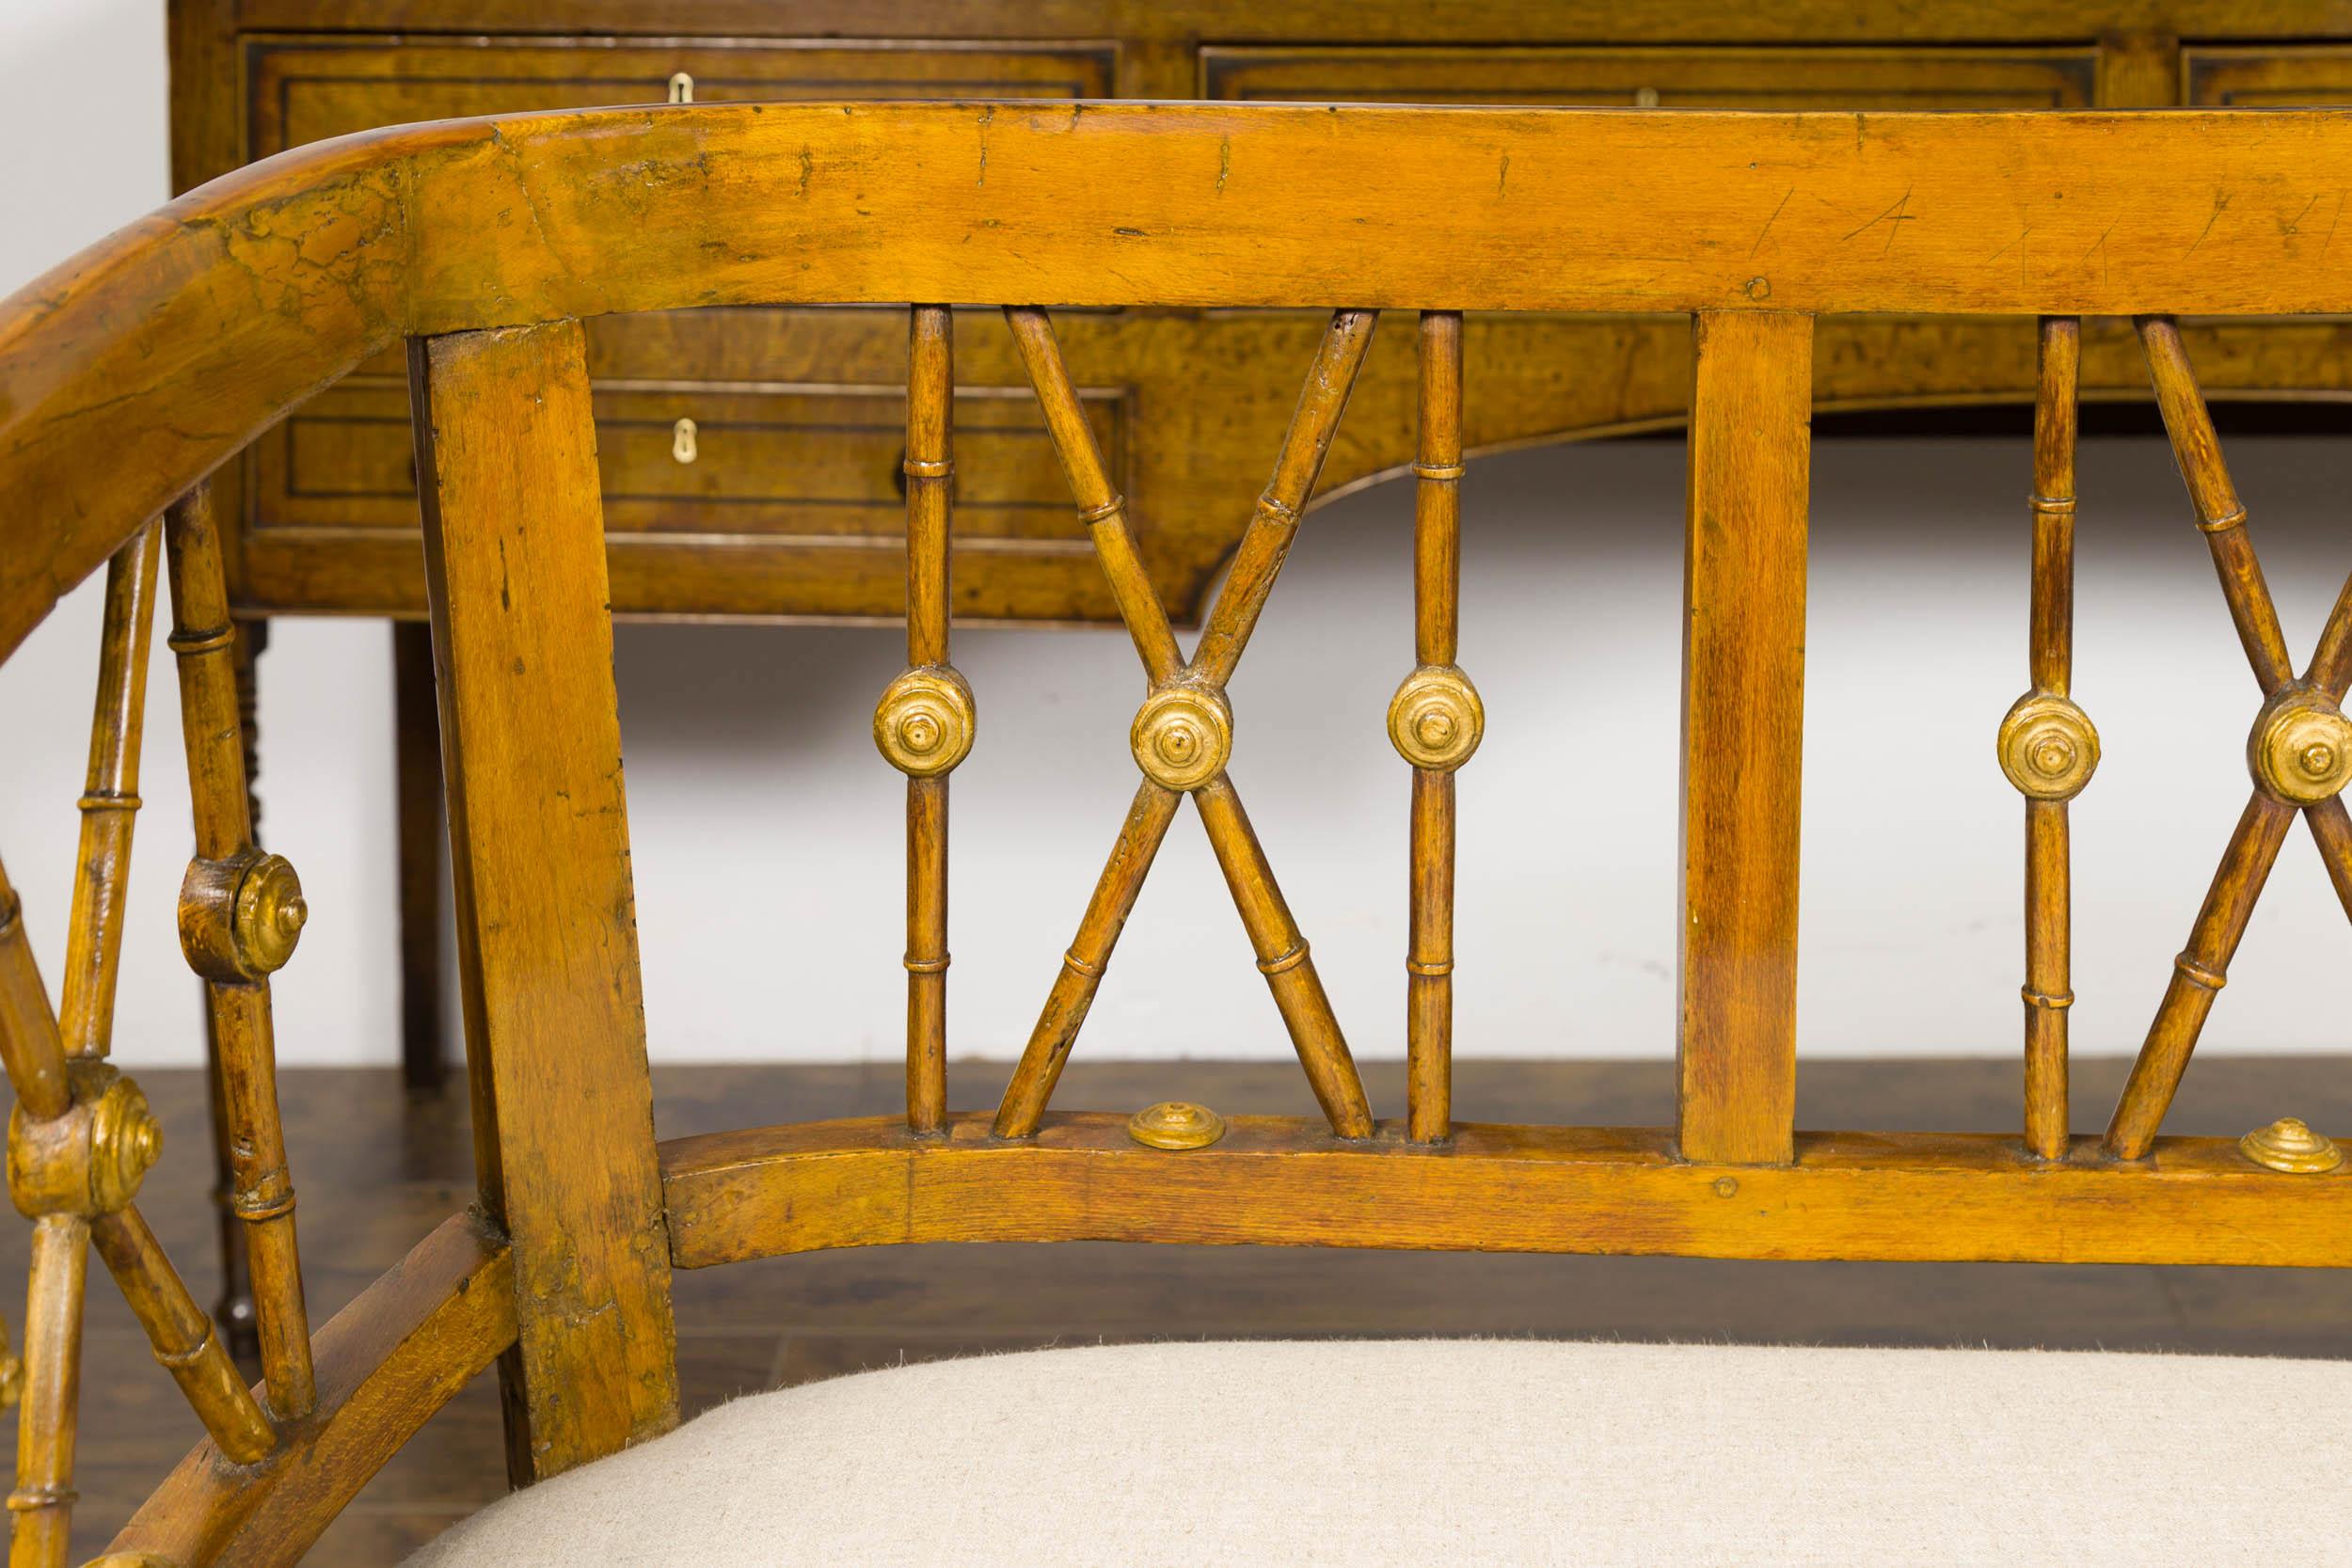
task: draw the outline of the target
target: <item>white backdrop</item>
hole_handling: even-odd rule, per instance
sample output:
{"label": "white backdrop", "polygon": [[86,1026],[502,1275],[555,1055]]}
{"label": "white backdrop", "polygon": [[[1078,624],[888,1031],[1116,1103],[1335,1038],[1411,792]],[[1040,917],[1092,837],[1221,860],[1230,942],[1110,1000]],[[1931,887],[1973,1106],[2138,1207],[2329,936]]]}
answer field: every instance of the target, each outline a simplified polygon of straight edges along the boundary
{"label": "white backdrop", "polygon": [[[2019,1030],[2020,806],[1992,759],[1993,728],[2024,682],[2026,446],[2022,438],[1824,442],[1816,452],[1800,1037],[1815,1054],[2010,1053]],[[1466,1054],[1663,1055],[1672,1052],[1681,447],[1659,441],[1563,448],[1478,462],[1466,484],[1463,661],[1488,700],[1487,743],[1463,775],[1457,1046]],[[890,630],[626,626],[617,653],[651,1031],[664,1059],[844,1059],[895,1054],[901,1010],[900,788],[866,737],[871,701],[903,657]],[[2076,1041],[2087,1052],[2134,1048],[2247,790],[2241,750],[2255,694],[2162,443],[2118,438],[2085,443],[2076,690],[2104,733],[2106,763],[2076,812]],[[1408,492],[1391,485],[1315,514],[1235,686],[1238,782],[1360,1054],[1401,1052],[1406,780],[1381,720],[1409,654]],[[1133,788],[1123,736],[1139,687],[1124,634],[970,631],[956,650],[980,698],[980,742],[956,777],[951,1040],[958,1055],[1017,1052]],[[293,1063],[389,1062],[397,1040],[389,635],[374,622],[285,621],[262,664],[266,841],[300,867],[315,916],[278,990],[281,1057]],[[10,288],[165,196],[164,60],[159,0],[0,1],[1,182],[0,289]],[[1288,1050],[1199,828],[1186,814],[1142,897],[1080,1049],[1106,1054],[1280,1055]],[[51,974],[59,958],[99,612],[94,583],[74,595],[0,673],[0,840]],[[2210,1050],[2344,1050],[2342,1008],[2312,1006],[2312,976],[2342,974],[2351,937],[2299,829],[2281,860],[2208,1033]],[[131,1060],[190,1062],[200,1054],[192,986],[176,955],[171,899],[188,847],[174,683],[158,637],[121,1051]],[[2341,441],[2234,441],[2230,449],[2293,643],[2304,652],[2352,559]]]}

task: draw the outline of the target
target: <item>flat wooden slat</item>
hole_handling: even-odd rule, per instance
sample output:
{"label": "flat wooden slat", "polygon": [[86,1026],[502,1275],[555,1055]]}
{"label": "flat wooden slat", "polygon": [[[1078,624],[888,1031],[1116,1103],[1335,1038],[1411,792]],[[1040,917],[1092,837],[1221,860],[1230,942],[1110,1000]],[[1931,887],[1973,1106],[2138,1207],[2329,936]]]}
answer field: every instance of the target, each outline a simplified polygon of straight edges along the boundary
{"label": "flat wooden slat", "polygon": [[654,1147],[595,441],[580,327],[565,323],[414,341],[410,353],[477,1153],[485,1208],[511,1234],[521,1339],[508,1363],[510,1469],[519,1482],[547,1477],[674,1426],[677,1403],[667,1257]]}
{"label": "flat wooden slat", "polygon": [[1681,1010],[1677,1054],[1679,1137],[1687,1159],[1767,1164],[1789,1159],[1794,1112],[1797,908],[1812,321],[1804,315],[1699,315],[1694,325],[1695,374],[1689,448],[1683,703]]}
{"label": "flat wooden slat", "polygon": [[946,1139],[916,1139],[885,1116],[681,1138],[661,1148],[677,1264],[689,1268],[827,1247],[905,1243],[1103,1240],[1756,1258],[2344,1266],[2352,1263],[2352,1164],[2321,1176],[2272,1173],[2246,1160],[2231,1138],[2164,1138],[2144,1167],[2100,1163],[2088,1137],[2063,1164],[2026,1158],[2013,1134],[1804,1132],[1791,1165],[1680,1163],[1672,1131],[1455,1124],[1451,1146],[1413,1145],[1393,1120],[1366,1144],[1335,1144],[1319,1117],[1230,1117],[1226,1136],[1207,1148],[1171,1152],[1135,1145],[1120,1114],[1063,1113],[1022,1144],[993,1140],[983,1116],[953,1116]]}

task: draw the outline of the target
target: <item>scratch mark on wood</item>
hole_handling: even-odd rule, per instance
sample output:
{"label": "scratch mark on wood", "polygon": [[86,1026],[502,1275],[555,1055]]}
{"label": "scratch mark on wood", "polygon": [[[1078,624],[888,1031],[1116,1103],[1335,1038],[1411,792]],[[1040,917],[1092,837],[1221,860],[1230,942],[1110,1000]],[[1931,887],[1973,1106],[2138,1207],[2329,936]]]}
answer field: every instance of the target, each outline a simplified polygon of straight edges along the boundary
{"label": "scratch mark on wood", "polygon": [[2026,260],[2023,247],[2024,242],[2032,230],[2030,224],[2021,228],[2020,233],[1993,253],[1987,259],[1988,263],[1998,259],[2013,248],[2019,249],[2021,277],[2026,273]]}
{"label": "scratch mark on wood", "polygon": [[1793,196],[1796,187],[1792,185],[1775,207],[1757,235],[1749,254],[1751,258],[1756,255],[1773,225]]}
{"label": "scratch mark on wood", "polygon": [[992,104],[981,109],[978,120],[978,137],[979,143],[977,178],[976,184],[985,186],[988,159],[988,131],[995,111]]}
{"label": "scratch mark on wood", "polygon": [[1496,195],[1500,199],[1504,194],[1511,159],[1507,152],[1501,155],[1496,188]]}
{"label": "scratch mark on wood", "polygon": [[2320,255],[2324,259],[2331,244],[2345,203],[2345,192],[2339,191],[2338,199]]}
{"label": "scratch mark on wood", "polygon": [[2233,197],[2227,193],[2217,190],[2214,194],[2213,206],[2205,227],[2185,255],[2193,254],[2204,242],[2217,222],[2218,218],[2231,203]]}
{"label": "scratch mark on wood", "polygon": [[1913,188],[1908,186],[1904,193],[1893,205],[1843,236],[1844,240],[1851,241],[1880,223],[1888,225],[1886,243],[1882,254],[1889,253],[1902,223],[1915,220],[1915,215],[1907,214],[1907,206]]}
{"label": "scratch mark on wood", "polygon": [[2120,217],[2106,229],[2084,254],[2085,261],[2094,255],[2099,258],[2101,268],[2101,282],[2103,288],[2106,286],[2108,277],[2107,239],[2121,223]]}
{"label": "scratch mark on wood", "polygon": [[1218,172],[1215,183],[1215,191],[1221,196],[1231,172],[1231,136],[1220,137]]}
{"label": "scratch mark on wood", "polygon": [[2301,222],[2318,204],[2323,198],[2323,195],[2313,195],[2300,211],[2291,219],[2280,221],[2281,238],[2292,238],[2299,235]]}

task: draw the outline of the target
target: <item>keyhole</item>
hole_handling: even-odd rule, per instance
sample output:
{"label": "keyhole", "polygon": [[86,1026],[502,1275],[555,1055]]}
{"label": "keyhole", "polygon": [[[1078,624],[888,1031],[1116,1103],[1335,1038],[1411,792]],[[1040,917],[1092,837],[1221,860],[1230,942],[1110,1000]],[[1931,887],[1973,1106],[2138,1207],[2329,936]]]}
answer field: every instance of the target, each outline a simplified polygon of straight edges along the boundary
{"label": "keyhole", "polygon": [[695,463],[698,456],[698,427],[691,418],[679,418],[674,425],[673,458],[681,465]]}
{"label": "keyhole", "polygon": [[691,75],[685,71],[678,71],[670,78],[668,84],[669,103],[675,104],[691,103],[694,102],[694,81]]}

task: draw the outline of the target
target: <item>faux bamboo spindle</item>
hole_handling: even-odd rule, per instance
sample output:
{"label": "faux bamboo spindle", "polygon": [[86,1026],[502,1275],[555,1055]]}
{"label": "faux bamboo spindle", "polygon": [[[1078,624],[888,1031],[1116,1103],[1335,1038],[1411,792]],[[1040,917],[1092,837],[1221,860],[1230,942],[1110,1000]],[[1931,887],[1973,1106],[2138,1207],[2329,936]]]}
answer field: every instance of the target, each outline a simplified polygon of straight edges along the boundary
{"label": "faux bamboo spindle", "polygon": [[98,1217],[92,1224],[90,1237],[150,1337],[156,1359],[177,1381],[222,1453],[234,1463],[250,1464],[270,1452],[276,1441],[270,1419],[254,1400],[215,1332],[211,1318],[197,1306],[135,1207]]}
{"label": "faux bamboo spindle", "polygon": [[1232,564],[1205,623],[1187,673],[1220,689],[1232,675],[1294,541],[1373,338],[1377,311],[1343,309],[1333,313],[1304,382],[1271,477],[1234,553]]}
{"label": "faux bamboo spindle", "polygon": [[196,831],[196,855],[180,895],[183,949],[207,983],[233,1178],[231,1210],[245,1227],[262,1364],[272,1411],[282,1419],[306,1416],[315,1401],[310,1338],[295,1235],[294,1202],[278,1101],[268,974],[289,958],[308,911],[291,866],[253,845],[230,612],[210,486],[200,485],[166,512],[166,536],[185,742]]}
{"label": "faux bamboo spindle", "polygon": [[1303,388],[1272,480],[1263,494],[1193,661],[1183,661],[1164,609],[1143,572],[1122,502],[1112,487],[1043,311],[1009,307],[1005,310],[1070,484],[1146,671],[1151,689],[1130,729],[1130,746],[1145,779],[993,1121],[998,1137],[1025,1137],[1034,1132],[1123,925],[1183,793],[1193,793],[1240,914],[1303,1066],[1336,1132],[1349,1138],[1369,1136],[1374,1127],[1354,1065],[1309,955],[1224,770],[1232,748],[1232,715],[1223,689],[1290,545],[1368,345],[1373,312],[1337,311]]}
{"label": "faux bamboo spindle", "polygon": [[2234,830],[2184,950],[2176,958],[2171,977],[2106,1131],[2103,1147],[2111,1157],[2129,1160],[2144,1159],[2153,1145],[2261,893],[2296,814],[2296,808],[2257,788]]}
{"label": "faux bamboo spindle", "polygon": [[18,896],[0,865],[0,1057],[24,1117],[46,1121],[63,1114],[72,1103],[65,1052],[44,984],[33,958]]}
{"label": "faux bamboo spindle", "polygon": [[2137,322],[2160,408],[2176,460],[2213,558],[2240,640],[2265,697],[2293,681],[2294,674],[2276,610],[2246,528],[2247,514],[2229,474],[2206,404],[2174,321],[2151,315]]}
{"label": "faux bamboo spindle", "polygon": [[1389,725],[1391,741],[1413,768],[1409,819],[1409,926],[1406,987],[1408,1136],[1415,1142],[1439,1142],[1451,1135],[1451,1109],[1456,770],[1478,745],[1484,714],[1474,689],[1456,668],[1459,600],[1459,487],[1462,475],[1462,318],[1458,312],[1423,312],[1419,334],[1419,442],[1415,465],[1415,667],[1391,704]]}
{"label": "faux bamboo spindle", "polygon": [[2035,431],[2028,692],[2011,710],[1999,736],[1998,752],[2004,769],[2026,799],[2026,978],[2023,986],[2025,1137],[2028,1150],[2041,1159],[2064,1159],[2070,1148],[2068,1009],[2074,1001],[2070,976],[2071,909],[2069,802],[2089,782],[2099,753],[2096,730],[2071,696],[2074,555],[2080,336],[2076,318],[2048,317],[2041,322]]}
{"label": "faux bamboo spindle", "polygon": [[[135,811],[148,661],[162,543],[159,528],[151,523],[110,559],[106,579],[97,688],[84,794],[59,1022],[60,1042],[76,1057],[103,1058],[110,1043]],[[87,1216],[51,1211],[36,1217],[28,1275],[15,1485],[8,1500],[12,1521],[9,1568],[62,1568],[69,1552],[89,1234]]]}
{"label": "faux bamboo spindle", "polygon": [[1036,391],[1047,429],[1120,614],[1154,687],[1175,678],[1184,664],[1165,610],[1144,567],[1123,499],[1113,486],[1045,311],[1032,308],[1007,307],[1004,312],[1028,376]]}
{"label": "faux bamboo spindle", "polygon": [[907,671],[885,691],[874,723],[877,741],[886,759],[907,774],[907,981],[906,1099],[908,1126],[920,1134],[940,1132],[946,1118],[946,1012],[947,949],[948,773],[968,752],[974,737],[974,711],[968,688],[950,664],[949,609],[952,485],[953,318],[946,307],[917,305],[911,310],[908,403],[904,471],[907,504]]}
{"label": "faux bamboo spindle", "polygon": [[1182,800],[1178,793],[1147,780],[1140,784],[1037,1022],[1001,1101],[992,1130],[1000,1138],[1025,1138],[1035,1132],[1104,973],[1112,952]]}
{"label": "faux bamboo spindle", "polygon": [[34,1222],[23,1351],[24,1380],[19,1413],[15,1483],[8,1500],[12,1524],[9,1568],[60,1568],[67,1562],[72,1514],[81,1362],[81,1335],[89,1241],[88,1222],[81,1215],[45,1212]]}
{"label": "faux bamboo spindle", "polygon": [[1374,1122],[1362,1084],[1311,957],[1309,947],[1275,881],[1263,851],[1230,783],[1220,773],[1195,792],[1196,803],[1256,955],[1315,1097],[1335,1132],[1343,1138],[1364,1139],[1374,1132]]}
{"label": "faux bamboo spindle", "polygon": [[59,1012],[60,1034],[73,1054],[103,1056],[110,1045],[135,813],[139,810],[139,767],[148,664],[162,540],[159,528],[151,523],[111,559],[107,570],[97,690],[85,789],[79,800],[81,826]]}

